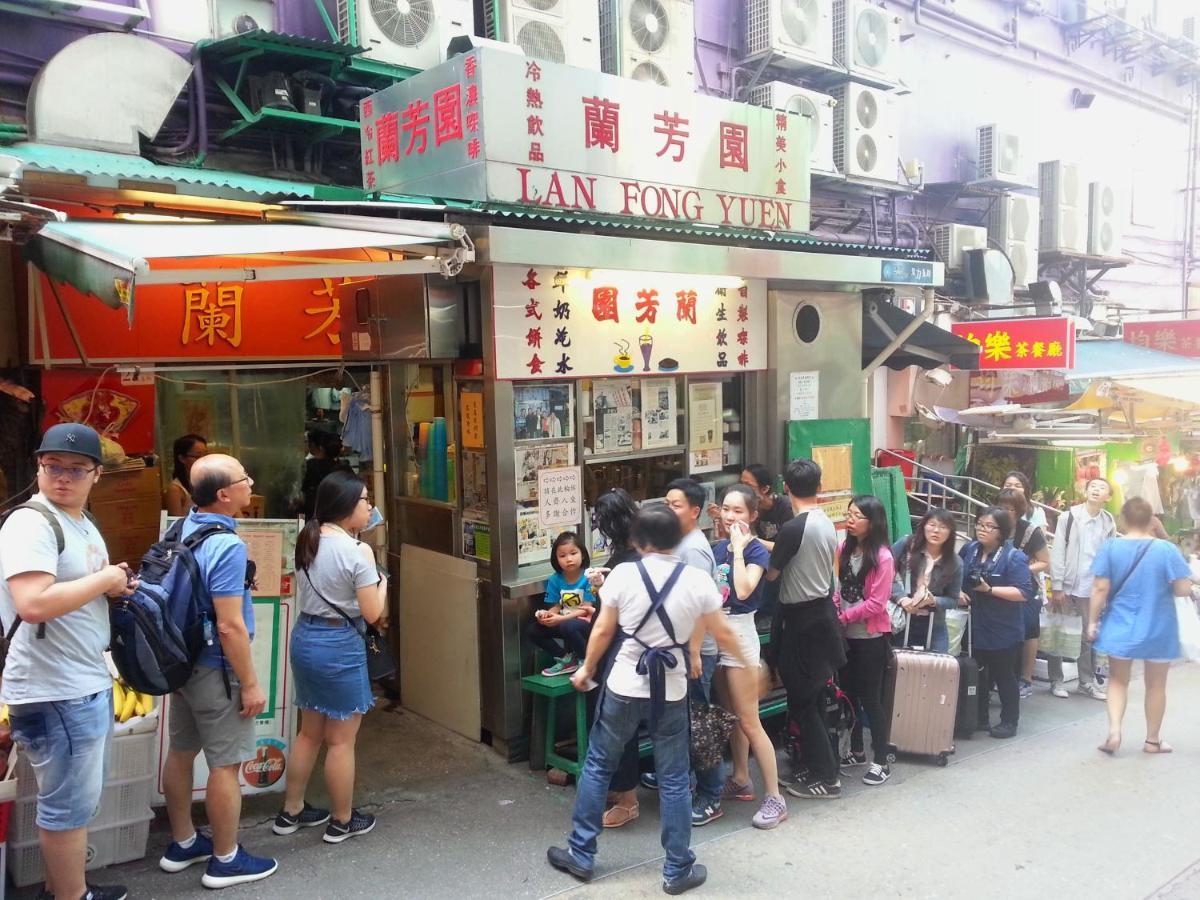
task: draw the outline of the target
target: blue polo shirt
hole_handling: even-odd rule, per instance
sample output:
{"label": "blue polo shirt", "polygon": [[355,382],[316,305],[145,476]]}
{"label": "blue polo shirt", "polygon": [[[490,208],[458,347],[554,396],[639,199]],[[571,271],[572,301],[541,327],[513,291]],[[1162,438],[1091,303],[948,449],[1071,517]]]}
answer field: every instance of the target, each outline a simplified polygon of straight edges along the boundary
{"label": "blue polo shirt", "polygon": [[[196,665],[211,668],[232,668],[221,650],[213,601],[214,596],[230,596],[240,594],[243,598],[243,617],[252,641],[255,630],[253,606],[250,590],[246,584],[247,552],[244,542],[235,534],[220,533],[210,537],[200,545],[195,554],[205,589],[204,603],[213,623],[213,645],[204,647]],[[236,531],[238,523],[234,518],[214,513],[204,513],[193,508],[182,527],[182,535],[185,539],[202,525],[218,523]]]}

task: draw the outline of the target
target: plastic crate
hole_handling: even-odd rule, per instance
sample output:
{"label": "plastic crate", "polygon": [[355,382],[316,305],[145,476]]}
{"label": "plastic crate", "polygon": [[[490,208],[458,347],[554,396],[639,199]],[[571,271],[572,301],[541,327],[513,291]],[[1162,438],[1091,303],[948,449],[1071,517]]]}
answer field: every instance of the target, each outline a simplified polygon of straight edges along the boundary
{"label": "plastic crate", "polygon": [[[86,869],[90,870],[110,865],[142,859],[145,855],[150,823],[153,815],[148,812],[143,818],[102,828],[91,828],[88,833]],[[44,867],[40,848],[36,839],[32,843],[10,844],[8,848],[8,869],[16,886],[23,887],[44,881]]]}
{"label": "plastic crate", "polygon": [[[154,765],[155,745],[157,736],[155,732],[146,733],[115,736],[110,741],[108,770],[106,774],[106,784],[124,782],[155,776]],[[31,766],[24,754],[19,754],[16,777],[18,781],[18,799],[36,798],[37,788]]]}
{"label": "plastic crate", "polygon": [[[88,826],[92,829],[103,829],[117,824],[138,820],[149,813],[154,777],[148,776],[143,778],[106,785],[103,790],[97,815]],[[9,827],[9,840],[14,844],[36,843],[37,837],[36,817],[37,797],[19,798],[15,803]]]}

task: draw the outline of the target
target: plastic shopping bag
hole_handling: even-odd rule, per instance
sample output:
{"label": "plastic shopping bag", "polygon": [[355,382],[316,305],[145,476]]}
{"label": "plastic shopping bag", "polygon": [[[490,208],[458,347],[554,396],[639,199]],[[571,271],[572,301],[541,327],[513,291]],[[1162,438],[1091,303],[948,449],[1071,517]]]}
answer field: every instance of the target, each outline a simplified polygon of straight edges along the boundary
{"label": "plastic shopping bag", "polygon": [[1181,650],[1181,656],[1191,661],[1200,661],[1200,615],[1198,615],[1195,602],[1189,597],[1175,597],[1176,609]]}
{"label": "plastic shopping bag", "polygon": [[948,635],[948,653],[956,656],[963,652],[963,642],[969,614],[966,610],[950,609],[946,611],[945,619]]}
{"label": "plastic shopping bag", "polygon": [[1073,615],[1054,613],[1044,609],[1041,614],[1039,644],[1039,651],[1049,656],[1056,656],[1066,660],[1077,660],[1081,654],[1083,625],[1082,617]]}

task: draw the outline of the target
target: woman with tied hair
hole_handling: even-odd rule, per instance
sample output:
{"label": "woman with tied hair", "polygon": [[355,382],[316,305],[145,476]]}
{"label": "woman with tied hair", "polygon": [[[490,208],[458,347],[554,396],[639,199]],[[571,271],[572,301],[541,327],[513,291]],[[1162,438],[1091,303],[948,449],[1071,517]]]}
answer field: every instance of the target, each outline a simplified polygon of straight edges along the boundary
{"label": "woman with tied hair", "polygon": [[[290,651],[297,707],[302,711],[300,730],[288,754],[286,799],[272,827],[276,834],[292,834],[300,828],[328,824],[322,840],[334,844],[372,831],[376,817],[352,808],[355,775],[355,743],[363,715],[373,707],[364,636],[365,623],[380,624],[386,621],[387,578],[378,570],[372,549],[357,538],[370,519],[371,505],[366,484],[350,471],[338,470],[323,478],[316,491],[314,512],[297,539],[295,558],[297,591],[300,613],[291,638]],[[332,812],[309,806],[304,795],[321,745],[326,747],[324,775],[332,806]]]}
{"label": "woman with tied hair", "polygon": [[174,440],[172,449],[173,469],[172,480],[167,489],[165,506],[168,516],[175,517],[187,516],[193,505],[191,494],[192,487],[190,477],[191,468],[196,461],[207,454],[207,439],[197,434],[186,434]]}
{"label": "woman with tied hair", "polygon": [[1181,655],[1175,597],[1190,597],[1192,586],[1189,568],[1177,546],[1153,536],[1153,509],[1143,498],[1129,499],[1121,509],[1127,532],[1102,544],[1092,564],[1094,578],[1090,606],[1088,639],[1094,641],[1096,651],[1108,654],[1110,678],[1107,691],[1108,736],[1098,750],[1112,756],[1120,747],[1133,659],[1144,660],[1146,736],[1142,751],[1152,754],[1172,752],[1172,747],[1161,739],[1161,728],[1166,706],[1166,683],[1171,662]]}

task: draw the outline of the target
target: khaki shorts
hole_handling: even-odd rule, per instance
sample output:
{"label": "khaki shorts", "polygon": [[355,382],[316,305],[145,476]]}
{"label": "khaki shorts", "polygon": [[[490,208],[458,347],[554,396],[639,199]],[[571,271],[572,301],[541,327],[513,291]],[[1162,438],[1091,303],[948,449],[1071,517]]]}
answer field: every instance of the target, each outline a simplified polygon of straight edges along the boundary
{"label": "khaki shorts", "polygon": [[240,683],[231,671],[229,679],[232,697],[226,695],[225,680],[220,669],[197,666],[185,687],[171,695],[169,714],[170,750],[174,752],[195,753],[203,750],[209,769],[238,765],[255,756],[255,717],[241,718]]}
{"label": "khaki shorts", "polygon": [[737,668],[758,668],[760,659],[761,647],[753,613],[746,614],[731,614],[726,616],[726,620],[737,638],[742,654],[746,661],[745,665],[736,658],[726,653],[723,649],[719,651],[718,666]]}

